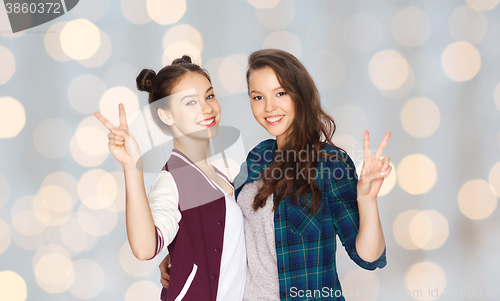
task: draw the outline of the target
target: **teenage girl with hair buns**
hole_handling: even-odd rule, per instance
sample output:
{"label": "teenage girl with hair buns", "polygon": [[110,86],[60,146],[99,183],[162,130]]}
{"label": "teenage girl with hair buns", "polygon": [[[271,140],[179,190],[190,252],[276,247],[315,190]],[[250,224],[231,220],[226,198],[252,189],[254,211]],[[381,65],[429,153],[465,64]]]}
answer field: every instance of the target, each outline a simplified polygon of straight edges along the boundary
{"label": "teenage girl with hair buns", "polygon": [[153,70],[143,69],[136,79],[138,90],[149,92],[149,102],[153,117],[158,125],[173,136],[174,148],[170,157],[147,196],[145,191],[143,173],[135,165],[141,154],[138,145],[129,131],[123,104],[119,104],[120,125],[116,127],[98,112],[93,113],[109,130],[109,148],[114,157],[123,167],[126,186],[126,219],[127,235],[133,254],[140,260],[152,259],[167,246],[172,264],[171,274],[172,278],[168,290],[162,289],[161,300],[190,300],[233,301],[242,299],[247,267],[242,213],[235,201],[233,185],[223,174],[210,164],[209,139],[217,135],[221,109],[215,96],[208,73],[197,65],[192,63],[190,57],[186,55],[161,69],[157,75]]}

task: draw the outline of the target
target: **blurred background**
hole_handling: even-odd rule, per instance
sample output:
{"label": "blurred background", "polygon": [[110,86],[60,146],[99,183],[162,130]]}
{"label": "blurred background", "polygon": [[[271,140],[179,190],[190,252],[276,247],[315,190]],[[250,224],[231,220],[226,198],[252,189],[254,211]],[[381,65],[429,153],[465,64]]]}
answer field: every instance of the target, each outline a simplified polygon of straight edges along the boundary
{"label": "blurred background", "polygon": [[[245,82],[246,58],[251,52],[263,48],[281,48],[297,56],[311,73],[321,93],[322,106],[337,122],[334,142],[347,150],[360,169],[364,129],[370,130],[371,148],[374,152],[387,130],[393,133],[383,155],[390,156],[393,171],[383,184],[378,203],[387,246],[387,267],[371,272],[355,266],[339,243],[337,254],[338,272],[347,300],[500,300],[500,213],[497,207],[500,184],[500,0],[381,0],[377,1],[359,0],[241,0],[237,1],[167,0],[84,0],[60,18],[12,35],[3,0],[0,4],[0,300],[158,300],[161,286],[158,265],[165,254],[145,263],[134,259],[126,238],[124,203],[124,182],[122,168],[108,152],[106,130],[92,114],[97,110],[118,126],[118,103],[124,103],[132,128],[144,152],[156,146],[149,144],[139,120],[147,104],[147,94],[135,89],[135,78],[144,67],[157,71],[185,53],[210,72],[217,97],[222,107],[221,124],[239,129],[237,140],[226,152],[230,177],[235,177],[248,151],[270,135],[252,118]],[[148,191],[157,175],[153,170],[144,175]],[[224,166],[219,153],[214,159],[216,166]],[[162,167],[167,157],[158,159],[157,172]]]}

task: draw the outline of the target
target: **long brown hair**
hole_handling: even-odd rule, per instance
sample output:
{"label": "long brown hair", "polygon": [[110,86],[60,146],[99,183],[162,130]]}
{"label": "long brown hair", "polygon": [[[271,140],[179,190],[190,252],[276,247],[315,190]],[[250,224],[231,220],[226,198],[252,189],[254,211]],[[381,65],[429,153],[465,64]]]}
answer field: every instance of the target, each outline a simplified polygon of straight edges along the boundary
{"label": "long brown hair", "polygon": [[[247,84],[252,71],[268,67],[272,68],[281,86],[292,98],[295,109],[295,118],[286,133],[286,137],[293,137],[293,139],[286,139],[275,154],[275,159],[281,154],[286,160],[275,160],[263,173],[266,183],[259,190],[254,200],[253,209],[256,210],[265,206],[267,197],[274,192],[276,196],[276,201],[272,209],[277,209],[280,202],[288,195],[297,205],[302,205],[300,200],[303,196],[307,200],[307,194],[311,193],[312,199],[308,209],[315,214],[320,207],[321,192],[315,180],[310,181],[309,177],[298,177],[299,171],[305,170],[305,174],[317,179],[318,156],[343,160],[342,156],[336,153],[319,152],[325,144],[329,144],[345,152],[344,150],[332,143],[331,139],[336,129],[335,121],[322,109],[318,90],[311,76],[299,60],[288,52],[276,49],[263,49],[252,53],[248,59],[248,69],[246,74]],[[306,150],[307,160],[300,160],[297,155],[302,150]],[[282,176],[278,178],[273,177],[275,170]],[[293,173],[293,181],[288,176]],[[290,160],[289,152],[294,154]]]}
{"label": "long brown hair", "polygon": [[169,109],[170,103],[168,96],[172,94],[173,88],[189,73],[197,73],[206,77],[211,84],[210,76],[207,71],[196,64],[192,63],[191,58],[187,55],[183,55],[182,57],[174,60],[171,65],[168,65],[162,68],[157,74],[152,69],[143,69],[137,77],[136,82],[138,90],[148,92],[149,96],[148,100],[151,107],[152,116],[159,127],[170,134],[170,127],[162,121],[157,114],[158,108]]}

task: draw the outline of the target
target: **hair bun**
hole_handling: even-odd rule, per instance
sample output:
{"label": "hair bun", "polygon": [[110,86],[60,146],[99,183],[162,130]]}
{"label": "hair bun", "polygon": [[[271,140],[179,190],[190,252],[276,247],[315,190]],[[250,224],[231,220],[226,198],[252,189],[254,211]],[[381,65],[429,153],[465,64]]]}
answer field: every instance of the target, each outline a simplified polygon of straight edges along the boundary
{"label": "hair bun", "polygon": [[152,81],[155,77],[156,76],[156,72],[150,69],[143,69],[137,77],[136,82],[138,90],[142,91],[151,92],[152,90]]}
{"label": "hair bun", "polygon": [[182,57],[174,60],[171,65],[188,64],[192,64],[192,61],[190,56],[188,55],[183,55]]}

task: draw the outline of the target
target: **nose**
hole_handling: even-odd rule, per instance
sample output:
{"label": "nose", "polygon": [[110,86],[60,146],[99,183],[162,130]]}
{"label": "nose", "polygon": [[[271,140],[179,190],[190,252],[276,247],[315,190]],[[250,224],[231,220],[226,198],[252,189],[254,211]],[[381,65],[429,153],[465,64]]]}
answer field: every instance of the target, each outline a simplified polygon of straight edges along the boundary
{"label": "nose", "polygon": [[199,102],[202,114],[209,114],[213,112],[213,107],[204,99],[200,99]]}
{"label": "nose", "polygon": [[276,102],[274,98],[272,97],[266,97],[265,104],[265,108],[266,112],[271,112],[277,109]]}

